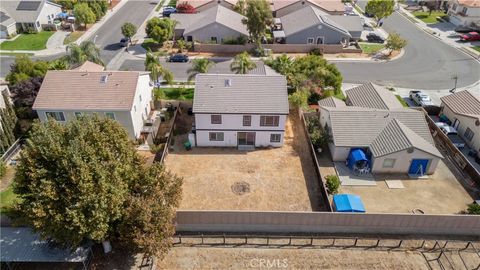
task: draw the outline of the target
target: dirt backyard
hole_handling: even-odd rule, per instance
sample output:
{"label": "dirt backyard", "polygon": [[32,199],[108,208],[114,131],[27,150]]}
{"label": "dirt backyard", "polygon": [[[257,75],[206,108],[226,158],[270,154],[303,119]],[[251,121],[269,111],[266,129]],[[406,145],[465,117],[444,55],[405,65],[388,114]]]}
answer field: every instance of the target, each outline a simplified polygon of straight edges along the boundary
{"label": "dirt backyard", "polygon": [[240,151],[235,148],[194,148],[190,151],[185,151],[182,144],[186,139],[186,135],[175,136],[175,146],[168,156],[165,163],[168,169],[184,178],[183,191],[183,196],[180,209],[223,210],[252,210],[275,211],[304,211],[321,210],[325,209],[321,204],[321,196],[311,157],[308,151],[305,135],[297,115],[290,115],[286,125],[285,140],[284,146],[280,148],[260,149],[253,151]]}

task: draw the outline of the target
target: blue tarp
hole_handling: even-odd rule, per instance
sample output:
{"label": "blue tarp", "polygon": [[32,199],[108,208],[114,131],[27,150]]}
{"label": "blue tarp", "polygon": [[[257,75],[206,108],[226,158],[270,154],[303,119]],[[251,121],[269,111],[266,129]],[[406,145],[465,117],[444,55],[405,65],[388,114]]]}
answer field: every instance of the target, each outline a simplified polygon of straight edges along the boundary
{"label": "blue tarp", "polygon": [[57,13],[57,17],[63,18],[67,18],[68,17],[68,13],[66,12],[62,12],[58,14]]}
{"label": "blue tarp", "polygon": [[359,212],[363,213],[365,212],[365,208],[361,199],[359,196],[352,194],[339,194],[333,196],[333,202],[336,212]]}
{"label": "blue tarp", "polygon": [[356,148],[351,150],[348,157],[347,162],[348,167],[352,170],[356,167],[362,168],[366,166],[368,162],[368,160],[363,150],[361,149]]}

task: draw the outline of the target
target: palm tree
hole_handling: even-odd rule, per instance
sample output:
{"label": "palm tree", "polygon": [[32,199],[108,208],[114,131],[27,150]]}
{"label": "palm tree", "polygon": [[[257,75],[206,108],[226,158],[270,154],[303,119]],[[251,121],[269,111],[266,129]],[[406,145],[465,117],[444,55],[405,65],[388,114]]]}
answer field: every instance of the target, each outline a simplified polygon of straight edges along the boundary
{"label": "palm tree", "polygon": [[78,65],[82,64],[86,61],[90,61],[99,64],[104,65],[100,57],[100,48],[96,47],[94,43],[90,41],[84,41],[79,45],[73,43],[69,44],[67,48],[69,54],[67,55],[70,65]]}
{"label": "palm tree", "polygon": [[293,63],[292,58],[285,54],[282,54],[282,55],[276,58],[272,61],[272,68],[276,71],[283,75],[286,75],[292,73]]}
{"label": "palm tree", "polygon": [[210,68],[214,65],[214,62],[213,62],[206,58],[193,59],[191,68],[188,69],[187,72],[189,74],[188,79],[188,81],[191,81],[197,74],[202,73],[207,73]]}
{"label": "palm tree", "polygon": [[251,60],[250,56],[246,51],[242,53],[235,56],[233,61],[230,66],[231,71],[236,73],[237,74],[245,74],[249,71],[255,68],[256,68],[256,64]]}

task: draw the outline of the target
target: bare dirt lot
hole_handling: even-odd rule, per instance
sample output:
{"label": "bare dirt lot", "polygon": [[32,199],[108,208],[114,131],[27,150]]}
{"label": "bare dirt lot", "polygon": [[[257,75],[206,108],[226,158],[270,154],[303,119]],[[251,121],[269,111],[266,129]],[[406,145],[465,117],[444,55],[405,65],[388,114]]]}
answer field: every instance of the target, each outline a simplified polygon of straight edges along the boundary
{"label": "bare dirt lot", "polygon": [[175,149],[167,157],[165,163],[169,170],[184,178],[183,191],[183,196],[180,209],[215,210],[252,210],[275,211],[304,211],[321,210],[325,209],[321,204],[321,196],[311,157],[308,151],[305,135],[297,115],[290,115],[286,125],[285,142],[283,147],[271,149],[258,149],[254,151],[240,151],[234,148],[194,148],[190,151],[184,150],[182,144],[186,139],[185,135],[175,137]]}
{"label": "bare dirt lot", "polygon": [[[412,209],[419,209],[428,214],[454,214],[466,209],[468,204],[473,202],[473,198],[468,194],[460,183],[443,161],[440,161],[437,167],[436,172],[427,179],[410,179],[405,175],[375,175],[377,186],[340,186],[340,193],[352,193],[360,196],[365,206],[367,212],[374,213],[412,213]],[[400,180],[405,188],[397,189],[389,189],[384,180]]]}
{"label": "bare dirt lot", "polygon": [[301,249],[271,249],[249,248],[203,248],[177,247],[172,249],[165,259],[157,264],[158,269],[370,269],[413,269],[418,270],[425,269],[429,269],[427,264],[421,253],[417,252],[360,251],[354,250]]}

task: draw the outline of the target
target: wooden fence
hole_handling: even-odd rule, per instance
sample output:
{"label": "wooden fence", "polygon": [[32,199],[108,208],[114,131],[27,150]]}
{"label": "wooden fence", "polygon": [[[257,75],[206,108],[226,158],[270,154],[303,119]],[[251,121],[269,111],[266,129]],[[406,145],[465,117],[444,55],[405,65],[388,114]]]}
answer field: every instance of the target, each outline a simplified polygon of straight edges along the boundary
{"label": "wooden fence", "polygon": [[[173,123],[168,133],[169,134],[163,150],[161,153],[162,153],[162,155],[158,161],[158,162],[163,163],[166,157],[167,157],[169,153],[169,149],[171,145],[174,135],[173,133],[175,129],[176,121],[178,113],[181,107],[177,106],[174,113],[173,119]],[[157,159],[158,158],[154,159],[157,160]]]}
{"label": "wooden fence", "polygon": [[23,145],[24,141],[24,139],[22,138],[20,138],[16,140],[3,154],[0,159],[2,161],[7,162],[16,154],[20,151]]}
{"label": "wooden fence", "polygon": [[176,230],[178,234],[193,232],[215,233],[288,234],[343,234],[366,235],[404,235],[427,236],[438,236],[451,238],[460,237],[468,237],[472,240],[480,240],[480,216],[468,215],[430,215],[396,214],[353,213],[319,212],[265,212],[257,211],[253,212],[245,211],[196,211],[178,210],[176,220]]}

